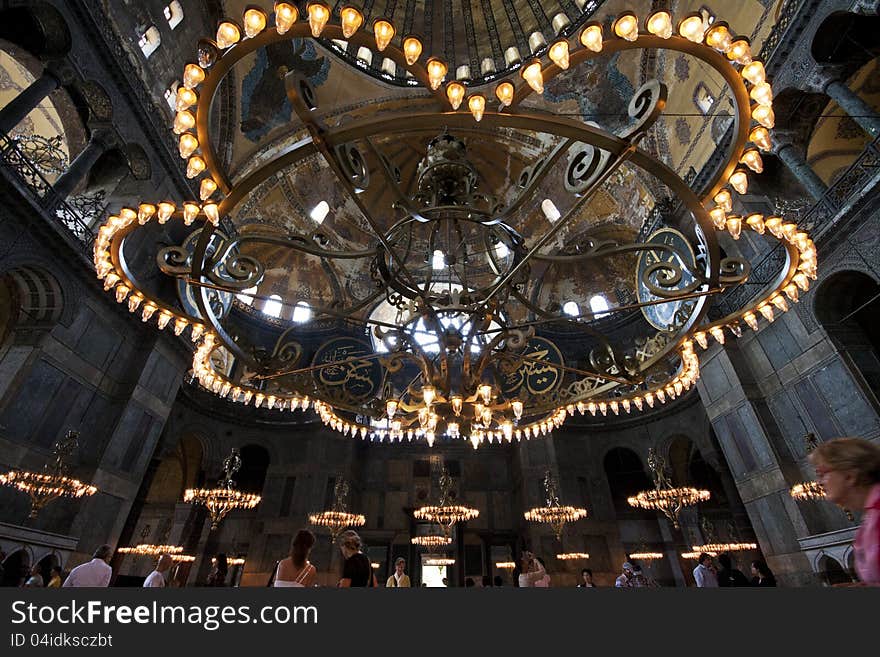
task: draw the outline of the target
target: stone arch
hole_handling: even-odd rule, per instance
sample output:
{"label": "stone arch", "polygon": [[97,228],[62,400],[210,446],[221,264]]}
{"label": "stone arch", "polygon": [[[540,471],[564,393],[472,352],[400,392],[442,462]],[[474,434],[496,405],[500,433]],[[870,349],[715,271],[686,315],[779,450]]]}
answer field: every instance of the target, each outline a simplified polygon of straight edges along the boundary
{"label": "stone arch", "polygon": [[640,491],[652,488],[653,484],[645,471],[641,457],[633,450],[626,447],[617,446],[608,450],[603,458],[603,467],[611,494],[613,505],[618,516],[630,514],[634,511],[627,503],[627,497],[634,495]]}
{"label": "stone arch", "polygon": [[880,31],[880,15],[863,15],[847,12],[833,12],[824,18],[814,34],[810,47],[810,52],[814,60],[821,64],[836,64],[845,65],[854,69],[859,68],[872,58],[880,55],[876,34]]}
{"label": "stone arch", "polygon": [[0,348],[13,341],[28,342],[51,330],[61,321],[65,313],[66,296],[62,287],[57,278],[44,268],[36,265],[22,265],[8,270],[0,275]]}
{"label": "stone arch", "polygon": [[22,581],[26,578],[33,562],[33,554],[30,546],[22,546],[9,554],[3,562],[3,575],[0,581],[0,586],[7,587],[12,587],[19,586]]}
{"label": "stone arch", "polygon": [[243,465],[235,477],[240,490],[251,493],[262,494],[266,479],[267,472],[271,461],[269,451],[262,445],[251,443],[241,447],[240,452]]}
{"label": "stone arch", "polygon": [[0,37],[19,45],[38,56],[46,58],[63,58],[70,50],[72,43],[71,34],[66,22],[60,12],[48,3],[40,3],[31,6],[13,7],[0,12]]}
{"label": "stone arch", "polygon": [[852,579],[838,560],[826,553],[820,553],[816,562],[816,569],[826,586],[833,586],[837,584],[844,584],[851,583]]}

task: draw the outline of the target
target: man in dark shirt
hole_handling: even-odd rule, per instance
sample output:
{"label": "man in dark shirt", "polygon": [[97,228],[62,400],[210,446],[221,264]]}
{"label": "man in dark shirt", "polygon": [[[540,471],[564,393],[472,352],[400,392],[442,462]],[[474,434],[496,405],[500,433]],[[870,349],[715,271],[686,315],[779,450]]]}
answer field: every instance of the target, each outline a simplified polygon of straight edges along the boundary
{"label": "man in dark shirt", "polygon": [[732,560],[729,554],[725,553],[718,556],[718,562],[721,567],[717,574],[718,582],[719,587],[730,587],[749,586],[749,582],[742,572],[737,569],[733,568]]}

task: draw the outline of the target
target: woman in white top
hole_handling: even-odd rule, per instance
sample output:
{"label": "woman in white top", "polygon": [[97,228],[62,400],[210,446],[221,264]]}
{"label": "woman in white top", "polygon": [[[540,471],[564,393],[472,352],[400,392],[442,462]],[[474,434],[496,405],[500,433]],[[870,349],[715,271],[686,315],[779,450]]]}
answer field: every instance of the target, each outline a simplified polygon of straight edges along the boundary
{"label": "woman in white top", "polygon": [[[538,582],[543,580],[547,574],[541,562],[537,560],[531,552],[523,552],[521,559],[521,572],[518,579],[519,587],[523,588],[536,587]],[[547,587],[547,584],[542,585]]]}
{"label": "woman in white top", "polygon": [[290,555],[286,558],[281,560],[277,566],[276,575],[273,585],[275,587],[308,587],[312,585],[315,579],[316,569],[308,560],[309,553],[315,542],[315,537],[313,533],[307,530],[299,530],[291,544]]}

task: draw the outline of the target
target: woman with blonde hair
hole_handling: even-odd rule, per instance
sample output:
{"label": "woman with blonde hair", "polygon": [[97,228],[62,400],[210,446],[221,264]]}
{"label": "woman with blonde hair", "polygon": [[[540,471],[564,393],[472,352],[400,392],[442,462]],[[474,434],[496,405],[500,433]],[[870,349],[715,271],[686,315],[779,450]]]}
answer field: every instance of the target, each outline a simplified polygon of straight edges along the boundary
{"label": "woman with blonde hair", "polygon": [[308,587],[312,585],[315,579],[316,569],[308,560],[309,553],[315,542],[315,535],[309,530],[299,530],[292,541],[289,556],[279,562],[277,567],[276,576],[273,587]]}
{"label": "woman with blonde hair", "polygon": [[863,510],[863,518],[854,540],[855,568],[862,583],[873,586],[880,586],[880,445],[863,439],[848,437],[822,443],[810,454],[809,459],[815,467],[818,479],[825,490],[827,499],[849,510]]}
{"label": "woman with blonde hair", "polygon": [[347,530],[341,534],[339,541],[340,549],[344,559],[343,573],[338,585],[340,587],[376,587],[377,583],[373,574],[371,564],[368,558],[362,551],[362,542],[360,537],[354,530]]}

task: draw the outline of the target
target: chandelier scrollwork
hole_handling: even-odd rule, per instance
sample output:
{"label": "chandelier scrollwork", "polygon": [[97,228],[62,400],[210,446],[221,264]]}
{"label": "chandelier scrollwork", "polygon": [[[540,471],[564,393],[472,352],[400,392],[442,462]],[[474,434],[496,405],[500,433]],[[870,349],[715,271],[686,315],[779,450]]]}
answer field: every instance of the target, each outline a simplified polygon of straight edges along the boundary
{"label": "chandelier scrollwork", "polygon": [[679,514],[684,508],[709,500],[710,496],[710,491],[689,487],[677,487],[673,485],[666,470],[665,459],[650,448],[648,454],[648,465],[653,477],[655,486],[654,490],[642,491],[635,496],[627,497],[628,505],[638,508],[661,511],[672,523],[675,529],[679,529]]}
{"label": "chandelier scrollwork", "polygon": [[233,477],[240,470],[242,463],[238,448],[233,448],[229,456],[224,459],[223,465],[224,473],[218,482],[218,486],[210,489],[194,488],[185,490],[184,501],[192,504],[206,507],[209,513],[211,521],[211,529],[216,530],[224,518],[234,509],[251,509],[257,506],[261,500],[261,496],[236,490],[236,483]]}
{"label": "chandelier scrollwork", "polygon": [[440,526],[445,537],[449,537],[453,526],[457,523],[468,521],[479,517],[479,510],[463,505],[454,503],[454,481],[446,468],[442,466],[439,478],[439,485],[440,493],[438,505],[427,505],[414,510],[413,515],[416,519],[430,522]]}
{"label": "chandelier scrollwork", "polygon": [[330,532],[331,542],[335,543],[337,536],[348,527],[360,527],[366,524],[365,515],[349,512],[347,508],[347,502],[350,489],[350,484],[341,476],[334,484],[334,501],[331,509],[316,512],[309,515],[309,522],[316,526],[328,528]]}
{"label": "chandelier scrollwork", "polygon": [[523,515],[527,521],[551,525],[556,539],[561,541],[565,524],[575,522],[588,516],[585,508],[563,505],[559,502],[558,486],[552,472],[548,470],[545,474],[543,481],[543,485],[545,493],[545,506],[532,508]]}

